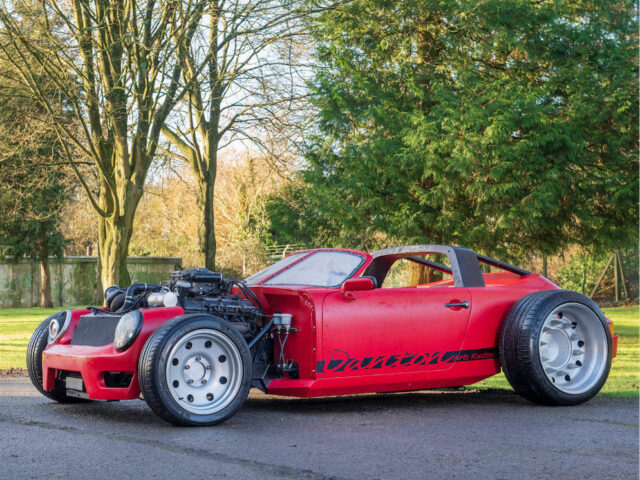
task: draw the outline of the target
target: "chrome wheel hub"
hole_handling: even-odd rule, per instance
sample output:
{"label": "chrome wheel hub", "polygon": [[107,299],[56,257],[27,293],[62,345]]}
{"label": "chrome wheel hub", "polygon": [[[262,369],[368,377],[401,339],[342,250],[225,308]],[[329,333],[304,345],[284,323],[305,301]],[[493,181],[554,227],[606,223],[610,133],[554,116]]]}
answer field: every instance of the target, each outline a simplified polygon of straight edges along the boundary
{"label": "chrome wheel hub", "polygon": [[202,329],[191,332],[180,339],[170,352],[165,372],[167,383],[173,398],[184,409],[192,413],[206,415],[218,412],[230,404],[236,396],[240,389],[243,375],[243,368],[240,353],[231,339],[221,332],[211,329]]}
{"label": "chrome wheel hub", "polygon": [[569,362],[572,356],[572,343],[571,338],[567,332],[560,328],[549,328],[541,335],[541,354],[547,361],[548,366],[554,368],[562,368]]}
{"label": "chrome wheel hub", "polygon": [[185,363],[183,374],[184,382],[188,384],[199,383],[203,384],[207,383],[211,373],[211,365],[207,359],[199,356],[191,356]]}
{"label": "chrome wheel hub", "polygon": [[547,377],[557,389],[565,393],[574,394],[579,394],[587,391],[597,384],[604,372],[608,357],[608,345],[606,332],[600,320],[592,310],[586,306],[578,303],[568,303],[556,307],[545,320],[539,340],[538,347],[540,361]]}

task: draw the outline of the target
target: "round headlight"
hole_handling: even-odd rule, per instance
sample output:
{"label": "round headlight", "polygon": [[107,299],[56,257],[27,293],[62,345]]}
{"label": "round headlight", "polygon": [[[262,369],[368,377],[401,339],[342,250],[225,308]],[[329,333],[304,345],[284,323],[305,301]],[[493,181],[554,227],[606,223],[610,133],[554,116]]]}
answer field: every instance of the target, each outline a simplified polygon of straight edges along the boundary
{"label": "round headlight", "polygon": [[143,320],[142,314],[138,311],[133,311],[124,315],[119,321],[116,327],[114,338],[114,345],[117,350],[121,351],[125,350],[131,346],[141,331]]}
{"label": "round headlight", "polygon": [[51,316],[48,329],[48,344],[52,344],[58,341],[66,331],[70,321],[70,316],[71,316],[69,311],[62,311],[64,312],[59,312]]}
{"label": "round headlight", "polygon": [[57,319],[52,319],[49,324],[49,338],[52,339],[56,338],[59,332],[59,323]]}

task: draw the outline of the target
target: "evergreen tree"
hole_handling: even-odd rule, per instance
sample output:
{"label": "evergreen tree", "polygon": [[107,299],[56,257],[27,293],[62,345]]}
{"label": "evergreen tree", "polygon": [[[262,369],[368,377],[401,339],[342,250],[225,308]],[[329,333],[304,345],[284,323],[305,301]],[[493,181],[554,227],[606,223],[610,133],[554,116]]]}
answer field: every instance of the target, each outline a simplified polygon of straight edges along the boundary
{"label": "evergreen tree", "polygon": [[636,236],[638,187],[637,172],[638,119],[635,26],[636,2],[491,0],[487,2],[356,0],[323,13],[315,27],[320,65],[313,84],[319,121],[299,183],[271,205],[272,228],[286,241],[371,247],[398,242],[459,244],[490,253],[511,256],[531,251],[549,255],[574,242],[599,248],[627,245]]}
{"label": "evergreen tree", "polygon": [[15,261],[25,257],[36,259],[40,265],[40,307],[53,307],[49,262],[49,256],[62,256],[65,237],[59,229],[60,212],[66,197],[67,188],[64,181],[65,176],[59,166],[62,149],[53,130],[37,120],[38,106],[1,81],[0,86],[0,259],[6,256]]}

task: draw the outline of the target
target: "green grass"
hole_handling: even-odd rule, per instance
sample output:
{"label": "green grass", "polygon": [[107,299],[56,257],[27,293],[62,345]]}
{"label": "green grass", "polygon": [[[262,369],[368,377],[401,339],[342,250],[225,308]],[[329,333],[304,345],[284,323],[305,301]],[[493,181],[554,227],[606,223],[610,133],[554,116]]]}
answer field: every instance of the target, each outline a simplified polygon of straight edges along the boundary
{"label": "green grass", "polygon": [[17,368],[26,368],[26,348],[31,335],[36,328],[45,318],[54,313],[61,310],[61,308],[20,308],[16,309],[0,309],[0,369]]}
{"label": "green grass", "polygon": [[[604,313],[614,322],[615,331],[619,336],[617,356],[613,361],[609,377],[600,394],[607,396],[632,398],[639,396],[639,364],[640,360],[639,349],[639,307],[624,307],[620,308],[603,308]],[[498,374],[472,386],[479,389],[507,389],[511,388],[503,373]]]}
{"label": "green grass", "polygon": [[[615,323],[615,331],[619,335],[618,354],[614,360],[609,378],[602,391],[603,395],[618,397],[637,397],[639,390],[639,315],[639,307],[605,308],[605,314]],[[30,309],[0,309],[0,369],[17,368],[25,368],[26,346],[33,331],[45,318],[61,309],[28,308]],[[511,389],[503,373],[476,384],[472,387],[480,389]]]}

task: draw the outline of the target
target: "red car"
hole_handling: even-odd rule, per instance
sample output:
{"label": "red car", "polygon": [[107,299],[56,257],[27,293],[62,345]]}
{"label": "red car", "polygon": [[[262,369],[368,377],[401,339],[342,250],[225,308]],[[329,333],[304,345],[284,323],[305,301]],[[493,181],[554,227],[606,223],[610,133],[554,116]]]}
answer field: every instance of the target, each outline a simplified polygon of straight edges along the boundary
{"label": "red car", "polygon": [[[546,405],[575,405],[593,398],[605,383],[618,342],[612,324],[593,301],[578,293],[561,289],[542,276],[457,246],[417,245],[380,250],[373,253],[343,249],[314,249],[293,254],[239,283],[204,269],[177,270],[164,285],[133,284],[126,290],[111,286],[105,293],[106,307],[63,311],[46,319],[35,332],[28,347],[27,364],[32,383],[47,397],[61,402],[144,398],[153,411],[167,421],[180,425],[212,425],[226,420],[240,409],[252,386],[270,394],[301,397],[418,390],[469,385],[503,371],[515,390],[529,400]],[[434,273],[438,280],[409,287],[406,266],[413,264]]]}

